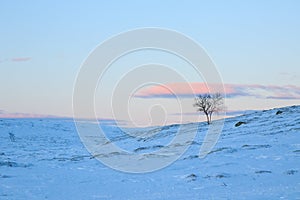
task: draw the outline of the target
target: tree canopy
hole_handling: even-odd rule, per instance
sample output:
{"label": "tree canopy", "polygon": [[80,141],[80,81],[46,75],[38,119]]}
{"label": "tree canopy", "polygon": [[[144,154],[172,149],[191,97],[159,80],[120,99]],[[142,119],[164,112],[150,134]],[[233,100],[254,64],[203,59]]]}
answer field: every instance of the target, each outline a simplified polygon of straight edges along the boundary
{"label": "tree canopy", "polygon": [[216,93],[214,94],[207,94],[199,95],[195,98],[195,102],[194,107],[197,107],[197,111],[202,112],[206,115],[208,125],[209,124],[210,124],[212,119],[212,115],[214,112],[218,112],[222,110],[223,109],[222,104],[223,106],[223,97],[220,93]]}

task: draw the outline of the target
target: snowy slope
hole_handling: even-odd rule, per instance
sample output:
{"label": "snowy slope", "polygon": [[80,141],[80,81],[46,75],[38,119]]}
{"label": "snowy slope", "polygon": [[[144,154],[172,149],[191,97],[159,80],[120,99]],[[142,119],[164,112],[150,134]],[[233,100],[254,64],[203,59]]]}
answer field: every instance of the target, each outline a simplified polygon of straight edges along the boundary
{"label": "snowy slope", "polygon": [[[300,199],[300,106],[294,106],[283,108],[257,112],[241,116],[227,119],[221,136],[217,144],[212,151],[203,159],[198,158],[200,146],[208,126],[204,123],[185,124],[181,126],[186,134],[193,131],[198,130],[198,134],[185,154],[173,164],[163,169],[151,173],[141,174],[133,174],[120,172],[109,168],[101,163],[88,153],[79,138],[73,120],[51,119],[0,119],[0,199],[126,199]],[[141,153],[154,151],[169,143],[180,125],[173,125],[164,127],[155,127],[144,129],[127,129],[134,132],[153,134],[153,137],[147,139],[135,138],[126,135],[115,127],[105,127],[111,134],[108,139],[125,149],[137,153]],[[239,126],[234,125],[239,122],[246,122]],[[275,115],[279,109],[282,113]]]}

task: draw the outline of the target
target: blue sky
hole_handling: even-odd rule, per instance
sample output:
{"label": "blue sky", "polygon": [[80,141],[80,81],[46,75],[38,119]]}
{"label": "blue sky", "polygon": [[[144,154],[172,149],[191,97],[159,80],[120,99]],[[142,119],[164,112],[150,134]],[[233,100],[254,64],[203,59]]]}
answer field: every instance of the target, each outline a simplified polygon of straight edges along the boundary
{"label": "blue sky", "polygon": [[[279,86],[283,88],[287,85],[295,86],[298,91],[300,84],[300,22],[300,1],[167,1],[73,1],[12,1],[1,1],[0,12],[0,66],[1,86],[0,110],[3,116],[12,116],[16,114],[68,116],[72,116],[72,94],[75,78],[83,61],[95,47],[108,38],[121,32],[142,27],[158,27],[172,29],[187,35],[204,47],[215,63],[225,84],[248,85]],[[228,110],[236,110],[266,109],[271,107],[300,104],[299,94],[296,98],[279,100],[266,98],[242,97],[228,100]],[[110,118],[109,114],[103,114],[98,117]]]}

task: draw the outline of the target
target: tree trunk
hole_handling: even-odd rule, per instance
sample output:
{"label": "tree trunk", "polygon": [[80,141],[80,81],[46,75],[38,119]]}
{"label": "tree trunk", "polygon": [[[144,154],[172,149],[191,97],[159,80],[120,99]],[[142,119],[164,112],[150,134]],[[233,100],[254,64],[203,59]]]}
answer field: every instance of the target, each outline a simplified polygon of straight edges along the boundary
{"label": "tree trunk", "polygon": [[206,115],[208,126],[210,124],[210,120],[209,115],[208,113],[205,113]]}

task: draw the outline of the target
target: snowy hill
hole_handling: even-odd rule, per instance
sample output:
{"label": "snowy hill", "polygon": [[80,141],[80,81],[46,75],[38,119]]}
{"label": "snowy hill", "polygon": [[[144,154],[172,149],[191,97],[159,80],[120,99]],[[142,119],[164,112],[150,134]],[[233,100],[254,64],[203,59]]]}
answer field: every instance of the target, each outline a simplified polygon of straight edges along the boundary
{"label": "snowy hill", "polygon": [[[172,165],[154,172],[142,174],[133,174],[116,171],[104,165],[88,153],[79,138],[73,120],[51,119],[0,119],[0,199],[99,199],[220,199],[300,199],[300,105],[282,108],[256,112],[242,116],[226,119],[223,131],[217,144],[209,154],[203,159],[198,158],[199,150],[207,129],[206,123],[197,123],[181,125],[186,134],[193,131],[198,130],[195,140],[190,142],[190,148]],[[110,132],[109,139],[124,149],[139,154],[155,151],[161,148],[171,140],[180,125],[168,126],[129,130],[143,134],[153,134],[149,139],[135,138],[125,135],[117,127],[105,127]],[[114,155],[101,155],[105,156],[116,156]]]}

